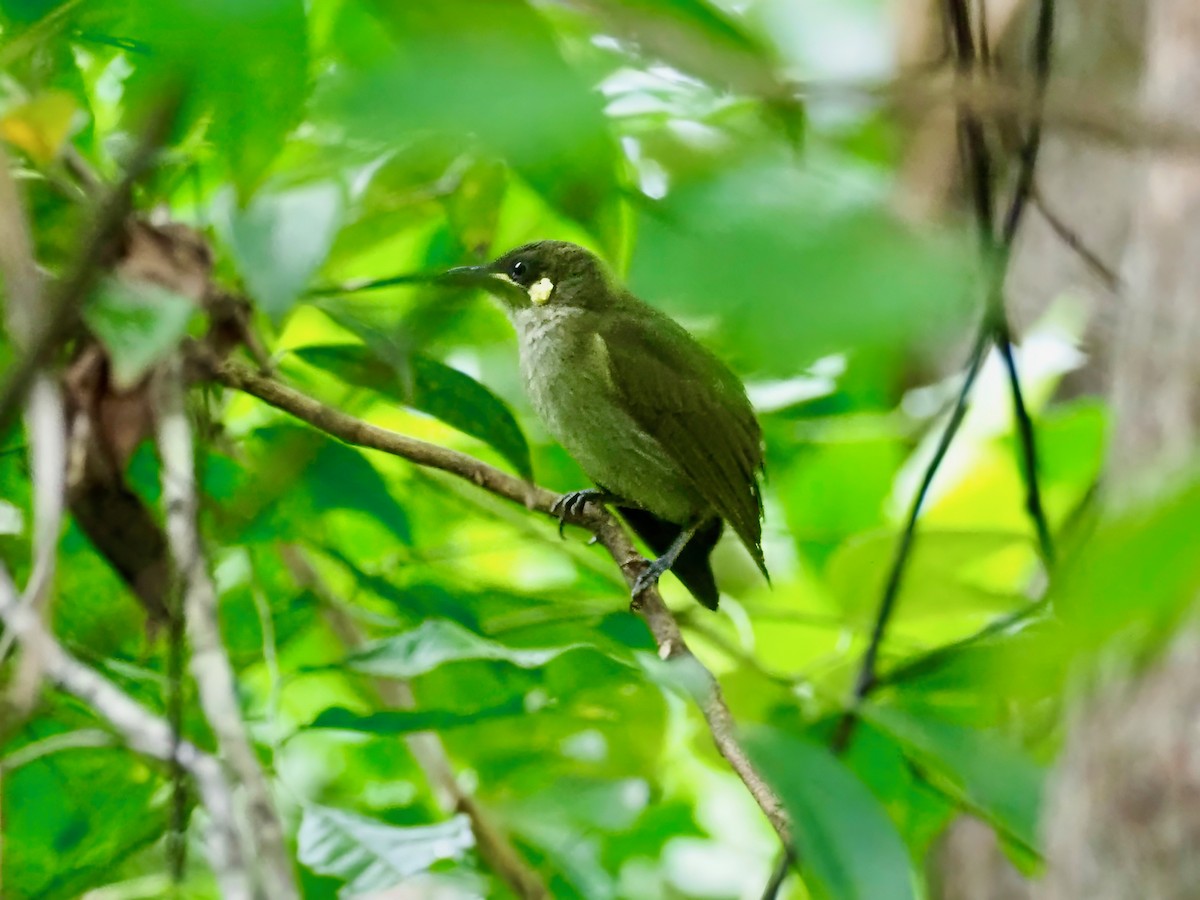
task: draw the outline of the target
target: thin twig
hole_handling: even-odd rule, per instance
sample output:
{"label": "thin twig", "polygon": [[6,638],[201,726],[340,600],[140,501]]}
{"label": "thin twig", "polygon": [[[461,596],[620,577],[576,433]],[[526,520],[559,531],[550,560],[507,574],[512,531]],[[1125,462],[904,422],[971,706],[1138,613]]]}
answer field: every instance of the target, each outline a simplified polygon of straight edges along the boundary
{"label": "thin twig", "polygon": [[[494,494],[548,515],[558,495],[486,464],[466,454],[418,440],[373,425],[326,406],[297,391],[232,361],[211,365],[212,376],[221,383],[254,396],[347,443],[400,456],[415,463],[459,476]],[[696,696],[717,749],[734,770],[785,843],[790,838],[789,826],[779,799],[754,768],[739,741],[734,724],[715,678],[693,655],[657,589],[644,591],[637,611],[652,633],[663,659],[694,667],[704,687]],[[630,588],[648,563],[636,550],[624,528],[602,507],[587,503],[582,514],[571,521],[591,531],[619,567]]]}
{"label": "thin twig", "polygon": [[206,566],[198,530],[194,451],[191,430],[184,404],[181,367],[177,361],[156,373],[154,386],[158,446],[162,464],[162,488],[168,540],[183,593],[183,606],[192,650],[191,665],[201,705],[221,749],[221,755],[246,795],[249,818],[248,844],[261,867],[266,895],[281,900],[300,897],[280,820],[274,805],[266,776],[260,766],[240,712],[234,672],[221,638],[216,592]]}
{"label": "thin twig", "polygon": [[22,646],[33,648],[43,662],[45,675],[53,683],[85,704],[108,724],[132,750],[151,758],[166,762],[176,758],[193,778],[210,818],[208,841],[209,860],[223,897],[244,900],[251,898],[250,878],[245,857],[233,826],[234,808],[232,791],[217,760],[188,741],[175,742],[168,724],[149,711],[106,678],[68,653],[32,612],[22,606],[7,571],[0,565],[0,621],[15,633]]}
{"label": "thin twig", "polygon": [[1077,255],[1109,291],[1116,292],[1121,289],[1121,277],[1096,252],[1089,247],[1075,230],[1068,225],[1050,205],[1047,199],[1035,181],[1030,194],[1030,201],[1060,240]]}
{"label": "thin twig", "polygon": [[[1037,28],[1034,37],[1034,67],[1035,89],[1032,120],[1018,154],[1016,180],[998,238],[995,233],[991,189],[994,167],[978,114],[960,107],[959,122],[965,138],[963,149],[963,168],[972,185],[976,201],[976,217],[987,270],[991,279],[986,314],[991,323],[993,340],[1000,353],[1010,385],[1019,446],[1019,466],[1026,488],[1026,507],[1037,536],[1039,551],[1048,570],[1053,567],[1055,556],[1053,541],[1042,501],[1038,475],[1035,431],[1023,396],[1004,297],[1004,281],[1011,250],[1032,190],[1042,134],[1042,117],[1050,71],[1054,16],[1053,0],[1040,0]],[[956,53],[960,77],[972,76],[977,54],[972,42],[965,0],[947,0],[946,12],[956,39]]]}

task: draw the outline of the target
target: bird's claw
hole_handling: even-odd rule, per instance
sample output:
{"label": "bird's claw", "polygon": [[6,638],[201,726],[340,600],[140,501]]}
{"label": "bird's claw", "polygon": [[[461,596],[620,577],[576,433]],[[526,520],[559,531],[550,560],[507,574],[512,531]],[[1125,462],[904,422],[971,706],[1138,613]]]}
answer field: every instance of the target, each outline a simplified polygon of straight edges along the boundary
{"label": "bird's claw", "polygon": [[637,612],[643,605],[642,596],[645,592],[657,586],[659,579],[669,568],[669,561],[661,557],[648,564],[644,570],[637,577],[631,590],[631,610]]}
{"label": "bird's claw", "polygon": [[564,530],[568,516],[574,518],[582,515],[584,508],[589,501],[596,500],[604,496],[602,492],[594,489],[585,489],[564,494],[557,498],[550,508],[551,514],[556,515],[559,521],[558,532],[560,537],[565,539]]}

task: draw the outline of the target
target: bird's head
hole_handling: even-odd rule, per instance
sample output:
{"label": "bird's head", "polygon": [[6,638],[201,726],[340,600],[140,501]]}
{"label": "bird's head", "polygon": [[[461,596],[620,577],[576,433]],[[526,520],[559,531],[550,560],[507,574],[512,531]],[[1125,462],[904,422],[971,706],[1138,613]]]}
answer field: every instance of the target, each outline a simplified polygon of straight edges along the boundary
{"label": "bird's head", "polygon": [[571,307],[597,309],[611,304],[617,296],[612,277],[604,263],[594,254],[582,247],[568,242],[546,240],[527,244],[511,250],[489,264],[451,269],[442,276],[446,281],[480,286],[502,300],[510,311],[522,309],[549,309]]}

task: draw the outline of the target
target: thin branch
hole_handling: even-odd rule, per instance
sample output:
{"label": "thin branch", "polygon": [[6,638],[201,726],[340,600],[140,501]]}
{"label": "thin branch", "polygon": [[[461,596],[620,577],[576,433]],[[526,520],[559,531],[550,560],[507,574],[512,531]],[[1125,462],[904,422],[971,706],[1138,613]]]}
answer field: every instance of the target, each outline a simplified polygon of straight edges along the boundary
{"label": "thin branch", "polygon": [[245,792],[250,820],[248,841],[257,862],[261,863],[266,896],[283,900],[299,896],[281,822],[271,797],[268,781],[261,768],[240,713],[234,672],[221,639],[216,592],[207,570],[198,531],[193,439],[184,404],[181,368],[177,363],[168,365],[155,375],[157,438],[162,465],[162,487],[168,540],[183,593],[183,607],[192,649],[191,666],[202,708],[220,746],[222,757]]}
{"label": "thin branch", "polygon": [[1121,277],[1098,254],[1087,245],[1076,231],[1068,225],[1049,204],[1044,194],[1035,181],[1031,189],[1030,201],[1060,240],[1076,254],[1109,291],[1116,292],[1121,289]]}
{"label": "thin branch", "polygon": [[1020,383],[1017,365],[1006,320],[996,326],[995,342],[1003,360],[1010,387],[1018,436],[1019,466],[1026,488],[1026,510],[1035,528],[1040,555],[1048,571],[1053,569],[1056,557],[1054,542],[1041,497],[1034,426],[1025,403]]}
{"label": "thin branch", "polygon": [[[486,464],[466,454],[421,441],[367,423],[326,406],[297,391],[234,362],[209,363],[212,378],[227,386],[248,393],[346,443],[399,456],[418,464],[457,475],[494,494],[548,515],[558,495]],[[694,656],[657,589],[645,591],[636,611],[650,629],[663,659],[695,666],[705,688],[696,696],[717,749],[735,771],[785,843],[789,840],[789,826],[780,801],[754,768],[739,741],[734,724],[715,677]],[[602,507],[587,503],[583,513],[570,520],[592,532],[619,567],[630,588],[648,563],[636,550],[624,528]]]}
{"label": "thin branch", "polygon": [[1028,133],[1021,147],[1018,160],[1018,175],[1001,233],[1002,244],[1006,249],[1011,247],[1021,221],[1026,204],[1033,192],[1035,171],[1042,140],[1045,100],[1049,80],[1054,31],[1054,0],[1040,0],[1037,26],[1034,38],[1034,74],[1035,88],[1033,116]]}
{"label": "thin branch", "polygon": [[[505,882],[517,897],[527,900],[544,900],[552,895],[539,874],[521,855],[492,814],[472,793],[460,784],[443,743],[435,732],[406,734],[405,742],[427,779],[443,814],[464,813],[469,818],[476,841],[476,849],[484,863]],[[309,588],[321,601],[326,620],[348,650],[355,650],[365,645],[366,640],[359,627],[301,550],[291,545],[281,547],[281,557],[299,585]],[[373,681],[376,691],[382,700],[393,708],[412,709],[417,706],[408,681],[378,678]]]}
{"label": "thin branch", "polygon": [[85,704],[109,725],[129,748],[148,757],[166,762],[176,759],[194,779],[201,798],[209,814],[208,856],[223,896],[235,900],[251,900],[250,874],[233,824],[234,808],[232,792],[218,761],[188,741],[175,742],[169,725],[149,711],[106,678],[68,653],[33,613],[22,605],[7,571],[0,565],[0,621],[16,634],[21,646],[33,648],[43,662],[45,675],[53,683]]}
{"label": "thin branch", "polygon": [[[994,230],[994,212],[990,195],[994,167],[983,133],[983,124],[976,113],[960,107],[959,124],[967,138],[963,148],[963,169],[973,186],[976,197],[976,217],[986,263],[993,267],[986,314],[991,323],[992,335],[1005,367],[1010,387],[1018,436],[1021,472],[1026,488],[1026,508],[1035,529],[1040,553],[1048,570],[1053,567],[1055,556],[1054,544],[1042,501],[1038,476],[1035,432],[1023,396],[1004,299],[1004,279],[1013,244],[1034,186],[1035,170],[1041,144],[1043,111],[1050,72],[1054,16],[1053,0],[1040,0],[1037,27],[1034,38],[1034,67],[1035,89],[1032,120],[1018,155],[1016,179],[998,239]],[[947,0],[947,14],[956,38],[956,51],[960,76],[971,76],[976,57],[971,37],[965,0]]]}

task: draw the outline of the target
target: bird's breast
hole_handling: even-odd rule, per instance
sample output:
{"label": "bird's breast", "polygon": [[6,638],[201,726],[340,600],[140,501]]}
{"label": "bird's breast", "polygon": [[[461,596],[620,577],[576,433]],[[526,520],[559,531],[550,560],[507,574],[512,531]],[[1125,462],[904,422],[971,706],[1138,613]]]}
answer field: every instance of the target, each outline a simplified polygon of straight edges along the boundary
{"label": "bird's breast", "polygon": [[530,402],[550,433],[567,450],[591,479],[626,500],[641,505],[664,519],[684,523],[703,511],[706,504],[658,443],[637,424],[626,410],[611,377],[606,348],[590,311],[574,309],[519,310],[513,319],[519,335],[521,373]]}

